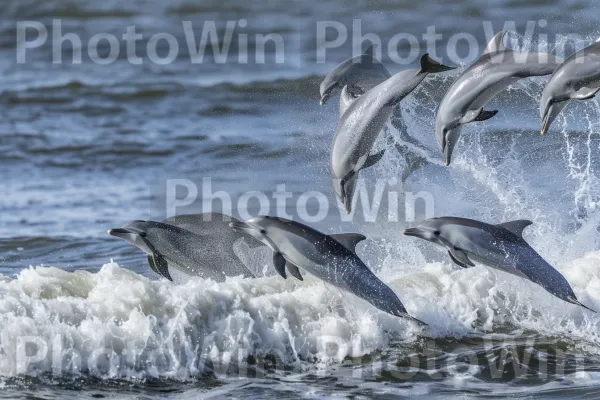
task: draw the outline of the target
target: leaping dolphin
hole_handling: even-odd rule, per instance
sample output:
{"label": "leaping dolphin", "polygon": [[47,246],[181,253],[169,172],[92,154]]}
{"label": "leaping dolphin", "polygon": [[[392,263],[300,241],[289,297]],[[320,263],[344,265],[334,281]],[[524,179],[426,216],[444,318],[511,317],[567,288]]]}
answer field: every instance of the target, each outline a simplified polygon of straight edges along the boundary
{"label": "leaping dolphin", "polygon": [[523,230],[533,222],[526,220],[518,220],[495,225],[469,219],[453,217],[440,217],[428,219],[415,228],[405,229],[404,235],[417,237],[439,245],[446,248],[451,259],[458,265],[465,268],[475,266],[474,261],[518,276],[536,283],[555,296],[567,302],[592,310],[578,301],[573,290],[565,278],[539,255],[522,237]]}
{"label": "leaping dolphin", "polygon": [[352,102],[340,119],[333,142],[331,156],[331,174],[335,191],[342,201],[348,214],[351,210],[351,206],[359,171],[375,164],[383,156],[384,150],[372,156],[370,152],[380,132],[390,117],[396,105],[416,88],[428,74],[446,71],[453,69],[435,61],[426,54],[421,57],[421,69],[412,69],[401,71],[362,95]]}
{"label": "leaping dolphin", "polygon": [[259,216],[250,219],[245,222],[234,222],[230,224],[233,229],[249,234],[271,248],[274,252],[273,261],[276,269],[283,278],[287,278],[286,271],[299,280],[303,280],[300,270],[305,271],[326,282],[365,300],[379,309],[392,315],[410,319],[420,324],[427,325],[422,322],[410,316],[401,302],[393,291],[373,274],[370,270],[355,253],[355,245],[366,238],[362,235],[350,233],[343,234],[327,235],[300,223],[280,218],[265,216]]}
{"label": "leaping dolphin", "polygon": [[206,214],[180,216],[167,219],[163,222],[145,221],[138,220],[130,222],[120,228],[110,229],[107,234],[124,240],[139,248],[147,254],[148,262],[151,269],[169,280],[173,280],[169,271],[170,267],[190,275],[194,275],[219,281],[224,281],[227,276],[234,276],[255,277],[234,252],[235,245],[240,240],[256,241],[252,238],[233,231],[229,228],[230,221],[238,221],[230,217],[224,219],[222,214],[212,213]]}
{"label": "leaping dolphin", "polygon": [[389,78],[391,75],[385,67],[374,55],[374,46],[370,46],[363,54],[346,60],[329,72],[320,85],[321,105],[325,104],[335,91],[340,90],[347,86],[354,90],[367,91]]}
{"label": "leaping dolphin", "polygon": [[593,98],[600,89],[600,43],[597,42],[569,56],[554,72],[543,90],[540,105],[540,114],[542,122],[541,135],[546,134],[551,124],[571,99],[580,100],[585,100]]}
{"label": "leaping dolphin", "polygon": [[497,114],[497,110],[490,111],[483,109],[486,104],[499,93],[519,80],[526,77],[549,75],[557,68],[561,60],[554,56],[544,53],[522,52],[506,48],[504,44],[504,37],[508,31],[501,31],[492,38],[478,60],[461,74],[448,90],[439,106],[436,118],[436,138],[443,155],[443,162],[447,167],[450,163],[453,150],[459,138],[461,126],[468,123],[487,120]]}

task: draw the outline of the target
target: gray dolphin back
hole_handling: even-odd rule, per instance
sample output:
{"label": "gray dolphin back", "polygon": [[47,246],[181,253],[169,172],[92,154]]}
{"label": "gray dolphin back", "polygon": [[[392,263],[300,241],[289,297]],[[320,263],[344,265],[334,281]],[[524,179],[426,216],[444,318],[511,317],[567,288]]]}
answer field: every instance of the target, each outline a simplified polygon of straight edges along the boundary
{"label": "gray dolphin back", "polygon": [[236,249],[242,249],[242,256],[252,249],[247,243],[251,244],[255,249],[268,250],[260,242],[247,235],[238,233],[229,228],[229,224],[233,219],[218,213],[179,216],[168,219],[164,222],[144,221],[134,221],[125,225],[121,228],[110,230],[110,234],[128,241],[148,254],[148,260],[150,268],[168,279],[172,280],[169,269],[175,269],[187,274],[222,281],[229,276],[236,276],[253,277],[257,275],[236,255]]}

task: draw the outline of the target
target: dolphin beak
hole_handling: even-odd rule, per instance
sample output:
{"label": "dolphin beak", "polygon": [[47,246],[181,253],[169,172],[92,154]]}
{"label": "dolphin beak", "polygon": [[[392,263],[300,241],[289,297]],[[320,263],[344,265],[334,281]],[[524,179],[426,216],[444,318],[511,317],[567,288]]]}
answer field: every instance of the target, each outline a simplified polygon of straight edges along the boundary
{"label": "dolphin beak", "polygon": [[543,135],[544,135],[548,132],[550,124],[549,123],[549,119],[550,115],[547,109],[542,122],[542,127],[540,132],[542,136]]}
{"label": "dolphin beak", "polygon": [[249,226],[249,225],[244,222],[232,222],[228,225],[234,230],[240,232],[244,232],[251,228]]}
{"label": "dolphin beak", "polygon": [[416,228],[408,228],[403,231],[403,235],[410,236],[418,237],[418,229]]}
{"label": "dolphin beak", "polygon": [[443,160],[444,166],[448,167],[450,164],[450,155],[447,148],[444,151]]}
{"label": "dolphin beak", "polygon": [[552,101],[546,109],[542,121],[542,125],[541,134],[544,135],[548,132],[551,125],[561,112],[567,104],[567,101]]}
{"label": "dolphin beak", "polygon": [[443,162],[444,166],[448,167],[450,163],[449,157],[448,155],[448,151],[446,138],[445,135],[442,141],[442,154]]}
{"label": "dolphin beak", "polygon": [[121,237],[124,235],[133,233],[131,231],[126,229],[120,228],[113,228],[115,229],[110,229],[107,231],[108,235],[114,236],[117,237]]}
{"label": "dolphin beak", "polygon": [[325,93],[325,95],[324,93],[320,100],[320,104],[321,106],[325,104],[328,100],[330,98],[330,94],[329,93]]}
{"label": "dolphin beak", "polygon": [[445,143],[443,149],[443,162],[446,167],[450,166],[452,150],[450,146],[450,144],[448,140],[445,140]]}
{"label": "dolphin beak", "polygon": [[460,138],[460,134],[461,124],[453,128],[446,131],[442,141],[443,162],[445,166],[449,166],[451,162],[453,151]]}
{"label": "dolphin beak", "polygon": [[346,196],[344,196],[344,205],[345,211],[348,215],[349,214],[351,213],[351,200]]}

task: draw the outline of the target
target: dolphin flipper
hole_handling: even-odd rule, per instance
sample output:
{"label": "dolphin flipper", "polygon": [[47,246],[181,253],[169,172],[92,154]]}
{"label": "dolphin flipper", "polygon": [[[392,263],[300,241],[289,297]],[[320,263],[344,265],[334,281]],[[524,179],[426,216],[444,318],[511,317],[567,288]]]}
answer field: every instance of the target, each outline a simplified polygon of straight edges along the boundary
{"label": "dolphin flipper", "polygon": [[342,234],[333,234],[329,236],[342,245],[354,253],[357,252],[355,248],[358,243],[367,238],[364,235],[355,233],[344,233]]}
{"label": "dolphin flipper", "polygon": [[297,279],[301,281],[303,281],[303,278],[297,266],[287,261],[286,264],[287,269],[290,274]]}
{"label": "dolphin flipper", "polygon": [[448,253],[453,262],[463,268],[469,268],[469,265],[467,265],[463,263],[454,257],[454,256],[451,251],[448,251]]}
{"label": "dolphin flipper", "polygon": [[592,98],[596,95],[599,90],[600,92],[600,88],[592,88],[582,87],[571,95],[570,97],[571,99],[582,100],[587,100]]}
{"label": "dolphin flipper", "polygon": [[472,267],[476,266],[475,265],[468,257],[465,252],[456,247],[453,248],[448,250],[448,252],[453,261],[460,266],[464,268]]}
{"label": "dolphin flipper", "polygon": [[369,155],[365,163],[361,169],[365,169],[370,167],[374,165],[381,160],[385,152],[385,149],[384,149],[374,154],[370,155]]}
{"label": "dolphin flipper", "polygon": [[150,265],[151,268],[158,273],[171,281],[174,281],[170,275],[167,262],[159,253],[155,252],[151,255],[153,256],[148,256],[150,263],[150,257],[152,257],[152,262]]}
{"label": "dolphin flipper", "polygon": [[465,124],[477,121],[484,121],[491,118],[497,114],[499,110],[485,111],[483,107],[476,110],[470,110],[458,121],[462,124]]}
{"label": "dolphin flipper", "polygon": [[480,114],[476,117],[474,121],[484,121],[491,118],[497,114],[498,112],[498,110],[494,110],[488,111],[482,110]]}
{"label": "dolphin flipper", "polygon": [[355,85],[347,85],[346,88],[347,93],[353,98],[355,99],[359,97],[365,93],[365,90],[359,86]]}
{"label": "dolphin flipper", "polygon": [[148,263],[151,269],[151,270],[160,275],[162,275],[160,271],[159,271],[154,263],[153,257],[151,255],[147,255],[147,257]]}
{"label": "dolphin flipper", "polygon": [[286,261],[282,254],[278,252],[274,252],[273,257],[273,264],[275,268],[275,269],[284,279],[288,279],[285,271]]}

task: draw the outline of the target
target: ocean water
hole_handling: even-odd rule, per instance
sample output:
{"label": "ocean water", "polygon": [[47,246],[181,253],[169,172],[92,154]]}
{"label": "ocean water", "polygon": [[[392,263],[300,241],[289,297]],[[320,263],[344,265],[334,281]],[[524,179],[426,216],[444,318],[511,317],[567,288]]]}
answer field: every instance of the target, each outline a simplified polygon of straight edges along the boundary
{"label": "ocean water", "polygon": [[[337,120],[337,98],[320,107],[318,85],[325,74],[352,53],[350,44],[328,51],[324,64],[318,61],[317,22],[336,20],[350,29],[354,19],[361,19],[363,32],[375,32],[385,40],[402,31],[421,37],[431,25],[444,37],[435,48],[439,58],[449,64],[446,38],[465,31],[484,43],[486,20],[497,31],[509,20],[523,36],[529,20],[535,24],[534,39],[556,50],[556,34],[577,34],[588,41],[600,38],[595,1],[495,1],[479,5],[465,1],[416,5],[407,1],[294,2],[140,1],[8,1],[0,4],[0,173],[3,180],[0,226],[0,398],[195,398],[199,397],[278,398],[349,396],[356,398],[419,397],[593,397],[600,391],[600,316],[558,300],[534,284],[481,266],[459,270],[441,250],[400,233],[427,215],[457,215],[498,223],[514,219],[532,219],[524,238],[569,280],[580,302],[600,311],[599,190],[600,107],[596,100],[569,104],[546,137],[541,137],[538,104],[546,78],[525,79],[501,94],[487,106],[500,112],[491,120],[465,127],[450,168],[442,167],[433,132],[436,106],[460,70],[429,77],[397,110],[375,146],[388,149],[381,163],[361,173],[366,188],[385,186],[383,205],[372,219],[360,206],[352,221],[345,220],[335,201],[328,169],[329,151]],[[132,219],[163,219],[168,215],[168,186],[181,180],[198,185],[198,199],[177,213],[201,212],[210,204],[202,185],[231,195],[236,217],[259,212],[258,202],[238,203],[250,191],[261,191],[271,199],[268,213],[297,212],[295,205],[302,193],[318,191],[329,201],[325,217],[311,224],[328,233],[359,231],[369,238],[358,246],[358,255],[396,292],[411,314],[431,325],[425,330],[376,310],[364,302],[308,276],[303,283],[270,275],[251,280],[233,277],[221,283],[195,278],[180,278],[175,284],[159,278],[147,267],[145,254],[105,232]],[[82,64],[73,64],[70,45],[59,52],[65,62],[53,63],[52,20],[61,20],[63,33],[76,33],[84,44],[101,31],[121,37],[131,25],[144,35],[139,46],[140,66],[129,63],[123,49],[114,63],[98,66],[84,51]],[[238,62],[244,52],[237,35],[232,42],[231,58],[220,64],[209,51],[201,64],[192,64],[181,21],[190,21],[200,32],[205,21],[215,21],[222,34],[227,20],[248,23],[240,32],[249,36],[249,63]],[[37,21],[48,27],[49,43],[27,52],[26,63],[17,63],[18,21]],[[173,34],[180,43],[180,55],[166,66],[150,62],[143,51],[151,35],[162,32]],[[277,63],[273,48],[268,48],[265,63],[254,62],[255,34],[278,33],[285,41],[284,63]],[[408,146],[428,162],[401,183],[406,161],[392,146],[393,142]],[[407,198],[425,192],[433,206],[406,213]],[[287,206],[276,205],[271,196],[282,184],[294,196]],[[390,217],[388,193],[398,194],[397,213]],[[405,68],[386,56],[382,59],[393,73]],[[468,50],[459,42],[458,53],[467,65]],[[109,54],[105,42],[99,52]]]}

